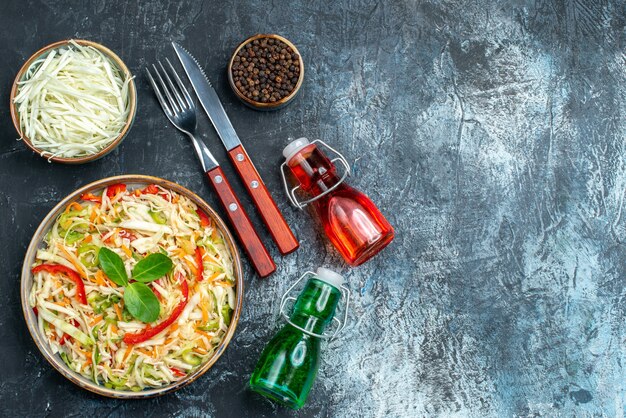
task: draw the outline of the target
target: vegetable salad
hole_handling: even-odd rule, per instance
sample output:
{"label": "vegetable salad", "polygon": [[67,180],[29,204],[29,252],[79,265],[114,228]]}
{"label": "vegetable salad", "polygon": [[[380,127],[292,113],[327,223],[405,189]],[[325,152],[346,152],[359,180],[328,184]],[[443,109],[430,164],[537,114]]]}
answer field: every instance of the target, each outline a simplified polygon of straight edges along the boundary
{"label": "vegetable salad", "polygon": [[38,250],[33,268],[34,281],[28,301],[37,315],[39,329],[54,353],[58,353],[69,368],[101,385],[114,389],[135,391],[166,385],[179,380],[196,370],[209,359],[226,334],[236,300],[232,258],[222,237],[206,214],[186,197],[156,185],[150,185],[142,189],[128,190],[125,184],[114,184],[105,189],[101,195],[84,194],[80,203],[72,202],[58,218],[45,238],[45,248]]}

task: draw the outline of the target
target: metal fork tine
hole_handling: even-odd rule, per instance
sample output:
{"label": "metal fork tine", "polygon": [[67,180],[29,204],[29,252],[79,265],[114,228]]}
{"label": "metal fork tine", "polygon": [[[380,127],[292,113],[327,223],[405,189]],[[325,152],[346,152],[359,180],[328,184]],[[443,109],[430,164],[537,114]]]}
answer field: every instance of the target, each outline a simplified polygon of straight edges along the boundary
{"label": "metal fork tine", "polygon": [[193,108],[194,105],[190,95],[176,71],[168,58],[166,58],[166,60],[171,70],[178,85],[183,93],[183,95],[189,107],[189,108]]}
{"label": "metal fork tine", "polygon": [[172,81],[168,73],[162,64],[160,60],[158,63],[162,70],[168,83],[169,88],[170,88],[177,100],[177,102],[181,109],[185,109],[187,106],[180,93]]}
{"label": "metal fork tine", "polygon": [[153,63],[152,67],[153,67],[160,82],[161,89],[164,91],[168,99],[170,105],[173,110],[174,113],[178,113],[182,111],[181,110],[178,106],[175,99],[172,96],[164,80],[156,66]]}
{"label": "metal fork tine", "polygon": [[168,105],[150,71],[147,67],[145,69],[150,83],[156,95],[158,100],[164,111],[168,116],[173,116],[173,113]]}

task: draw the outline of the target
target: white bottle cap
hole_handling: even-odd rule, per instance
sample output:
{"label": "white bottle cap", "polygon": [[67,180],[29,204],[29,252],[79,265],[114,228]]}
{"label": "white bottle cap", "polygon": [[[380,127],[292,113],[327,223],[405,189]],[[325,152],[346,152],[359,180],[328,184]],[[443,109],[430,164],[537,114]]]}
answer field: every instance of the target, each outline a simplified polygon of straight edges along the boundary
{"label": "white bottle cap", "polygon": [[310,143],[308,139],[304,137],[295,140],[291,142],[284,148],[282,152],[287,161],[288,161],[298,152],[305,147]]}
{"label": "white bottle cap", "polygon": [[329,269],[324,268],[319,266],[316,271],[316,276],[319,280],[323,281],[336,288],[340,289],[342,285],[345,281],[343,276]]}

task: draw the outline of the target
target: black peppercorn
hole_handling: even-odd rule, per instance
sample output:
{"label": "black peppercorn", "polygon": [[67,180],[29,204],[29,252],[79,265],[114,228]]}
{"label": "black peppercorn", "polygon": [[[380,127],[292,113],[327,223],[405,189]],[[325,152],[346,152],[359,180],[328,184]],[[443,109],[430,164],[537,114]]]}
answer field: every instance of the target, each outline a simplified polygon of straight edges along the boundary
{"label": "black peppercorn", "polygon": [[299,56],[292,48],[282,41],[274,38],[262,38],[246,43],[238,52],[233,59],[231,73],[234,85],[241,94],[251,100],[263,103],[278,101],[290,95],[295,89],[300,77],[300,61]]}

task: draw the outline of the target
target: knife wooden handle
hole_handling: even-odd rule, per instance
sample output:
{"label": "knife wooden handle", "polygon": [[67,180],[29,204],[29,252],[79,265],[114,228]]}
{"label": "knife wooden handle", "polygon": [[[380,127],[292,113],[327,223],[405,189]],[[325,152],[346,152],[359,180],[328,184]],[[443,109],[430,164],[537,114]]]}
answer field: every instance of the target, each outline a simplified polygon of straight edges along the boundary
{"label": "knife wooden handle", "polygon": [[299,247],[299,243],[292,232],[278,208],[256,169],[242,145],[239,145],[228,152],[231,159],[246,188],[278,248],[282,255],[288,254],[294,251]]}
{"label": "knife wooden handle", "polygon": [[276,270],[276,266],[270,255],[254,229],[247,214],[226,178],[220,166],[206,172],[209,179],[218,196],[229,219],[234,228],[240,243],[243,247],[254,267],[260,277],[266,277]]}

